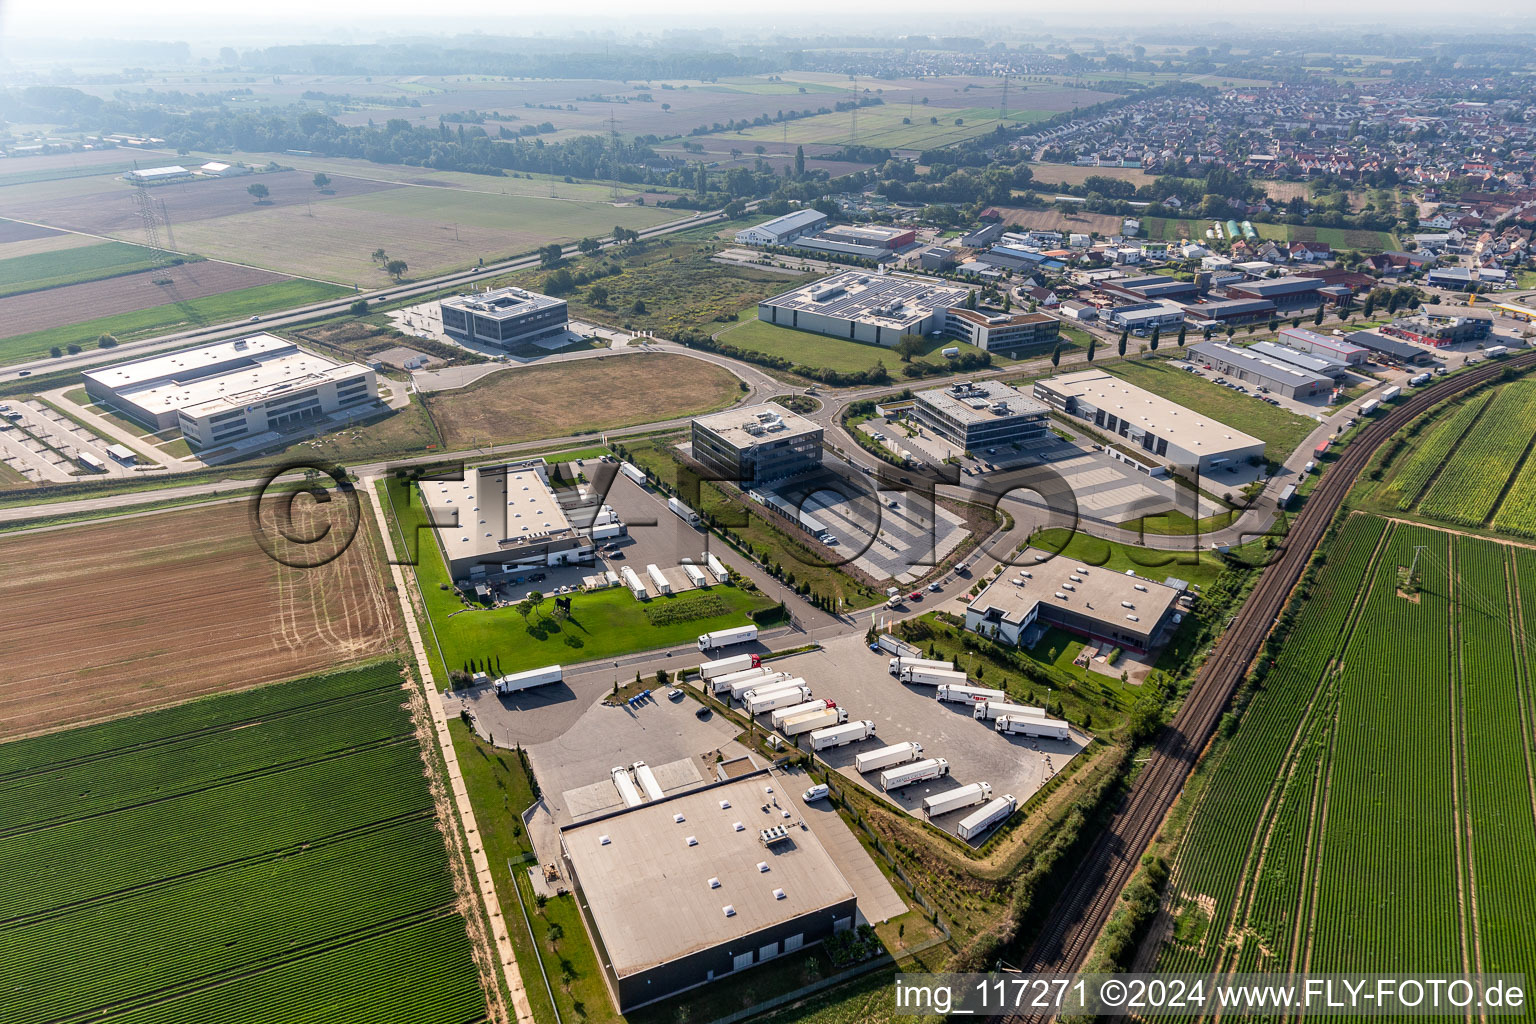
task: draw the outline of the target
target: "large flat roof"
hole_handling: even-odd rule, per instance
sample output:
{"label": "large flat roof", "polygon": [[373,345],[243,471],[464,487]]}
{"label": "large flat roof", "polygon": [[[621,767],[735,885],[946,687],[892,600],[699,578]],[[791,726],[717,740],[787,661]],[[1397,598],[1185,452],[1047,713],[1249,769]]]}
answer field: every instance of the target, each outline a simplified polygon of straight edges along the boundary
{"label": "large flat roof", "polygon": [[1320,374],[1331,375],[1347,369],[1349,364],[1343,360],[1324,355],[1302,351],[1269,341],[1260,341],[1249,347],[1248,351],[1295,365],[1305,370]]}
{"label": "large flat roof", "polygon": [[823,430],[820,425],[775,403],[762,403],[728,410],[695,418],[694,422],[714,433],[738,449],[746,449],[755,445]]}
{"label": "large flat roof", "polygon": [[1214,355],[1249,371],[1289,385],[1315,387],[1330,381],[1320,373],[1307,371],[1295,364],[1248,350],[1213,341],[1197,343],[1190,351],[1200,355]]}
{"label": "large flat roof", "polygon": [[465,467],[462,480],[420,480],[423,500],[436,526],[444,551],[450,560],[481,556],[491,556],[575,533],[541,470],[542,463]]}
{"label": "large flat roof", "polygon": [[865,271],[849,271],[781,294],[766,300],[766,304],[781,308],[904,330],[948,307],[961,305],[969,293],[968,289],[940,284],[931,279]]}
{"label": "large flat roof", "polygon": [[945,387],[918,392],[915,398],[953,419],[966,425],[988,422],[1001,418],[1040,416],[1049,416],[1048,406],[1008,385],[996,381],[961,382]]}
{"label": "large flat roof", "polygon": [[[969,610],[984,613],[987,608],[996,608],[1010,621],[1020,621],[1037,603],[1066,608],[1077,614],[1150,634],[1165,613],[1177,601],[1180,590],[1152,579],[1095,566],[1029,546],[1013,563],[1014,567],[998,576],[971,601]],[[1127,615],[1136,615],[1138,622],[1127,621]]]}
{"label": "large flat roof", "polygon": [[[759,772],[564,828],[560,835],[616,976],[626,977],[705,949],[710,949],[854,898],[854,892],[814,833],[800,823],[804,813],[784,776]],[[759,830],[784,826],[789,837],[765,847]]]}
{"label": "large flat roof", "polygon": [[119,391],[177,379],[192,379],[232,360],[250,359],[298,350],[294,343],[267,333],[260,333],[247,337],[154,356],[84,372],[83,376]]}
{"label": "large flat roof", "polygon": [[532,311],[565,305],[565,300],[513,287],[504,288],[450,297],[440,301],[442,305],[495,319],[521,315]]}
{"label": "large flat roof", "polygon": [[1103,371],[1094,369],[1045,379],[1038,384],[1060,394],[1074,396],[1130,422],[1190,452],[1198,454],[1213,454],[1263,445],[1261,440],[1205,415],[1191,410]]}

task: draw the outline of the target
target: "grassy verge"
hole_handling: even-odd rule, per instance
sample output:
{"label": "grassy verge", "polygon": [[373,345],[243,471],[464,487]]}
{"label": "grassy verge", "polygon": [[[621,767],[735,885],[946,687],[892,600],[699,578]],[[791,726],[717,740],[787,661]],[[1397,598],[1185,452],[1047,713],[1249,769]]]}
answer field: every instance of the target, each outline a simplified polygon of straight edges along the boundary
{"label": "grassy verge", "polygon": [[1117,363],[1109,372],[1132,384],[1263,440],[1272,456],[1282,458],[1297,448],[1316,425],[1314,421],[1230,390],[1198,375],[1179,370],[1169,358],[1145,358]]}
{"label": "grassy verge", "polygon": [[[779,356],[797,365],[827,369],[844,373],[857,373],[870,370],[878,363],[883,363],[893,377],[901,377],[902,361],[894,348],[799,330],[759,321],[753,312],[743,322],[719,332],[716,340],[743,350]],[[950,361],[940,353],[945,349],[953,347],[980,356],[985,354],[978,348],[958,341],[926,339],[922,350],[912,362],[938,366]],[[1007,365],[1013,361],[993,354],[993,365]],[[1048,346],[1040,350],[1046,353],[1050,350]]]}

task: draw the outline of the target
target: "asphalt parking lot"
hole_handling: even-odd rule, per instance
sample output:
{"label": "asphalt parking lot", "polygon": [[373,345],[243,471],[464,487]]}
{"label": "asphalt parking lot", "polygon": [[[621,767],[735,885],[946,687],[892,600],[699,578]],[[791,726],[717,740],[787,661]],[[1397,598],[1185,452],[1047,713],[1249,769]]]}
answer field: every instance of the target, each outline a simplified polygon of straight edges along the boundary
{"label": "asphalt parking lot", "polygon": [[[1012,793],[1021,804],[1086,746],[1089,737],[1075,730],[1071,742],[1004,736],[989,724],[972,719],[970,706],[937,702],[932,687],[904,685],[888,674],[888,655],[869,652],[861,636],[843,636],[827,642],[823,649],[775,661],[772,667],[806,679],[817,699],[830,699],[848,711],[849,721],[874,721],[875,737],[822,752],[822,758],[845,777],[921,818],[923,798],[976,782],[990,783],[993,797]],[[907,740],[921,743],[924,757],[944,758],[950,763],[950,776],[887,794],[879,792],[877,771],[861,777],[853,767],[857,754]],[[951,832],[973,807],[937,817],[933,823]]]}

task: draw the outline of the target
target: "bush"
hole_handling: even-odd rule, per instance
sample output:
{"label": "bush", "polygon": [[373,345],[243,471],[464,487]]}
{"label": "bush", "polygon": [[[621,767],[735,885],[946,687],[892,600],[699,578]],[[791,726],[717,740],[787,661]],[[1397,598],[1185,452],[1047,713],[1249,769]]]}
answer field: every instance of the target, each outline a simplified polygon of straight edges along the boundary
{"label": "bush", "polygon": [[348,310],[354,315],[362,315],[368,313],[368,300],[360,298],[351,303]]}

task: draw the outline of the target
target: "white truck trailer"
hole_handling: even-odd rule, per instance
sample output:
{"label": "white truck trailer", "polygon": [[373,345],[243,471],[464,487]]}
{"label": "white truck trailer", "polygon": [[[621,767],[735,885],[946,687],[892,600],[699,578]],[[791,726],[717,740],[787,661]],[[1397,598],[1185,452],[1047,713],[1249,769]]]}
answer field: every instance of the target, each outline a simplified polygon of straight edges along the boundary
{"label": "white truck trailer", "polygon": [[[767,677],[775,677],[775,672],[759,664],[750,668],[723,675],[718,675],[708,681],[711,693],[718,694],[730,691],[733,686],[744,680],[755,680],[772,681]],[[745,690],[736,690],[738,695]]]}
{"label": "white truck trailer", "polygon": [[1004,795],[991,801],[961,821],[957,827],[956,833],[960,838],[968,841],[977,837],[1008,818],[1018,806],[1013,795]]}
{"label": "white truck trailer", "polygon": [[705,552],[703,555],[706,565],[711,573],[714,574],[718,581],[725,582],[728,577],[728,572],[726,568],[713,553]]}
{"label": "white truck trailer", "polygon": [[645,585],[630,566],[623,566],[620,570],[620,575],[626,585],[631,591],[633,597],[637,600],[646,600],[648,593]]}
{"label": "white truck trailer", "polygon": [[759,633],[757,625],[745,625],[699,635],[697,642],[700,651],[707,652],[738,644],[750,642],[757,640]]}
{"label": "white truck trailer", "polygon": [[938,686],[935,695],[937,700],[941,702],[976,704],[1005,699],[1007,695],[1004,691],[969,685],[949,683]]}
{"label": "white truck trailer", "polygon": [[684,562],[682,566],[684,572],[693,586],[700,589],[709,586],[709,582],[705,573],[698,566]]}
{"label": "white truck trailer", "polygon": [[671,595],[672,587],[660,568],[653,563],[646,566],[645,571],[651,584],[659,595]]}
{"label": "white truck trailer", "polygon": [[978,720],[987,721],[993,721],[1004,715],[1014,715],[1044,717],[1045,713],[1043,708],[1023,705],[994,700],[988,700],[977,705],[973,710],[973,717]]}
{"label": "white truck trailer", "polygon": [[804,682],[804,680],[790,677],[788,673],[776,671],[767,671],[765,675],[732,681],[729,685],[727,691],[731,701],[743,700],[747,692],[754,690],[763,689],[771,685],[783,682]]}
{"label": "white truck trailer", "polygon": [[978,782],[933,796],[926,797],[923,802],[923,810],[926,816],[930,818],[982,803],[990,798],[992,790],[988,782]]}
{"label": "white truck trailer", "polygon": [[909,741],[883,747],[857,755],[855,762],[856,769],[860,774],[914,761],[921,755],[923,749],[920,743]]}
{"label": "white truck trailer", "polygon": [[664,794],[652,771],[644,761],[637,761],[631,767],[640,788],[648,801],[653,802],[661,800]]}
{"label": "white truck trailer", "polygon": [[917,685],[933,686],[954,685],[963,686],[969,684],[965,673],[948,668],[941,668],[908,667],[904,666],[898,678],[901,682]]}
{"label": "white truck trailer", "polygon": [[948,774],[949,768],[947,760],[940,758],[931,758],[883,770],[878,777],[881,791],[890,792],[920,782],[940,778]]}
{"label": "white truck trailer", "polygon": [[913,668],[947,670],[953,670],[953,663],[949,661],[911,657],[902,655],[889,659],[888,666],[890,675],[899,677],[904,669]]}
{"label": "white truck trailer", "polygon": [[563,671],[561,665],[552,665],[541,668],[502,676],[495,681],[495,693],[503,695],[534,687],[562,681]]}
{"label": "white truck trailer", "polygon": [[780,708],[793,706],[808,701],[813,695],[810,687],[802,684],[787,683],[782,686],[775,685],[758,690],[748,691],[742,698],[750,715],[754,717]]}
{"label": "white truck trailer", "polygon": [[882,633],[877,636],[876,643],[880,649],[896,656],[892,661],[891,673],[895,674],[895,661],[904,658],[914,658],[921,653],[919,649],[888,633]]}
{"label": "white truck trailer", "polygon": [[638,806],[644,802],[639,793],[630,775],[629,769],[619,765],[611,770],[611,777],[626,807],[631,808]]}
{"label": "white truck trailer", "polygon": [[779,730],[790,720],[807,714],[835,707],[835,702],[823,699],[816,699],[807,702],[778,709],[772,712],[770,723],[773,729]]}
{"label": "white truck trailer", "polygon": [[642,470],[627,461],[620,463],[620,472],[624,475],[643,487],[646,486],[646,476]]}
{"label": "white truck trailer", "polygon": [[698,513],[676,497],[668,497],[668,508],[679,517],[691,525],[698,525],[701,521]]}
{"label": "white truck trailer", "polygon": [[1393,401],[1402,395],[1400,386],[1393,386],[1385,389],[1380,396],[1380,401],[1384,403]]}
{"label": "white truck trailer", "polygon": [[779,729],[786,737],[791,737],[847,722],[848,716],[846,709],[833,706],[829,705],[820,711],[814,711],[787,719]]}
{"label": "white truck trailer", "polygon": [[758,666],[759,660],[756,655],[743,654],[735,656],[704,662],[699,668],[699,673],[701,680],[708,681],[722,676],[747,670]]}
{"label": "white truck trailer", "polygon": [[1070,738],[1070,731],[1067,723],[1049,718],[1026,715],[1004,715],[996,720],[995,730],[1006,734],[1065,740]]}
{"label": "white truck trailer", "polygon": [[871,721],[850,722],[813,731],[810,735],[811,747],[812,751],[820,751],[864,740],[874,735],[876,725]]}

